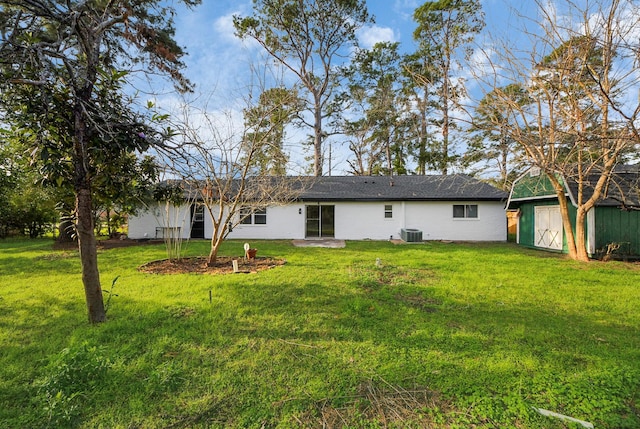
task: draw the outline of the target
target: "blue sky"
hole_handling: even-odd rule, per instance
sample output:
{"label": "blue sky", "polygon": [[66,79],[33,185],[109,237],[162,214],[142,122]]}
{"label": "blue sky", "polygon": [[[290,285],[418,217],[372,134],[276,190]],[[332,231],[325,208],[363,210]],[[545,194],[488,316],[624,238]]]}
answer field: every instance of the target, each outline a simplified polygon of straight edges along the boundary
{"label": "blue sky", "polygon": [[[189,53],[184,59],[187,66],[186,75],[196,86],[196,94],[207,101],[207,109],[221,116],[226,112],[231,112],[235,122],[241,124],[240,110],[243,106],[243,99],[251,82],[249,70],[253,64],[264,62],[264,53],[255,42],[243,42],[235,37],[232,22],[233,15],[251,15],[252,0],[203,0],[203,4],[191,10],[180,8],[175,19],[177,41]],[[408,52],[414,50],[412,35],[415,25],[412,19],[413,11],[424,2],[413,0],[368,0],[367,4],[369,11],[375,18],[375,24],[362,29],[358,34],[361,46],[367,48],[380,41],[400,42],[401,50]],[[481,0],[485,16],[486,25],[485,32],[500,36],[516,32],[518,15],[536,13],[531,0]],[[332,174],[345,174],[347,170],[346,158],[347,154],[337,140],[332,145]],[[158,105],[179,103],[168,85],[161,90],[158,99]],[[301,160],[303,156],[295,136],[291,137],[290,149],[291,157]]]}
{"label": "blue sky", "polygon": [[[233,15],[250,15],[252,5],[252,1],[222,0],[203,0],[203,4],[191,10],[181,8],[176,18],[177,38],[180,45],[185,47],[189,55],[185,58],[188,66],[187,74],[204,92],[208,89],[225,89],[233,86],[234,82],[245,83],[241,80],[246,74],[242,72],[260,53],[259,47],[250,43],[240,41],[235,37],[232,22]],[[391,41],[400,42],[402,49],[410,52],[413,48],[412,33],[415,27],[412,17],[414,10],[424,2],[414,0],[368,0],[367,4],[370,14],[374,15],[376,23],[361,30],[358,35],[362,47],[370,47],[378,41]],[[531,13],[533,9],[531,0],[481,0],[487,24],[485,31],[493,33],[501,33],[516,25],[516,13]]]}

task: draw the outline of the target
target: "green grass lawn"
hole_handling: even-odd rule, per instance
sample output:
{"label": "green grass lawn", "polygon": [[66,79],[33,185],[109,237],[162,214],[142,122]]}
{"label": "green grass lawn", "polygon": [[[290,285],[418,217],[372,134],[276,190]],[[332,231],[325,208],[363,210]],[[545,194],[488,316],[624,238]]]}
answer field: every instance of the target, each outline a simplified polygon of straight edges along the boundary
{"label": "green grass lawn", "polygon": [[[582,428],[579,424],[537,414],[533,406],[590,422],[598,428],[640,428],[640,265],[616,262],[580,264],[558,255],[523,249],[511,244],[443,244],[394,245],[387,242],[348,242],[344,249],[296,248],[287,241],[251,241],[261,255],[287,259],[287,265],[254,274],[206,275],[158,275],[138,273],[137,266],[165,257],[162,244],[100,251],[99,260],[109,322],[96,326],[88,325],[77,251],[53,251],[50,241],[41,240],[0,240],[0,428],[74,427],[85,428],[296,428],[300,427],[397,428]],[[242,242],[225,242],[221,255],[243,255]],[[187,255],[202,255],[208,251],[208,242],[189,242]]]}

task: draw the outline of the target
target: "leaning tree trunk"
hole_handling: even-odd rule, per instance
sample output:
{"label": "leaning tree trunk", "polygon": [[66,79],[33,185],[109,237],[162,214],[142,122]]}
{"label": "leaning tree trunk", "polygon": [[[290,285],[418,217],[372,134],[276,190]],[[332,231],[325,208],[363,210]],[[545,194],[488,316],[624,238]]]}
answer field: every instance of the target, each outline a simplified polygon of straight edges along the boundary
{"label": "leaning tree trunk", "polygon": [[568,256],[572,259],[577,260],[581,260],[576,245],[576,241],[574,232],[573,227],[570,220],[569,207],[567,199],[563,189],[559,190],[556,187],[556,191],[558,198],[563,225],[564,233],[566,238],[568,251]]}
{"label": "leaning tree trunk", "polygon": [[217,260],[217,256],[220,246],[222,243],[222,238],[218,237],[214,231],[214,235],[211,240],[211,246],[209,254],[206,263],[208,267],[212,267],[216,265]]}
{"label": "leaning tree trunk", "polygon": [[[213,231],[210,250],[206,263],[208,267],[214,267],[217,262],[217,258],[220,247],[230,231],[230,220],[226,221],[216,221],[211,211],[210,212],[211,218],[213,221]],[[221,204],[219,208],[220,210],[218,219],[223,219],[222,213],[224,212],[224,206]],[[243,192],[244,186],[242,186],[239,192]]]}

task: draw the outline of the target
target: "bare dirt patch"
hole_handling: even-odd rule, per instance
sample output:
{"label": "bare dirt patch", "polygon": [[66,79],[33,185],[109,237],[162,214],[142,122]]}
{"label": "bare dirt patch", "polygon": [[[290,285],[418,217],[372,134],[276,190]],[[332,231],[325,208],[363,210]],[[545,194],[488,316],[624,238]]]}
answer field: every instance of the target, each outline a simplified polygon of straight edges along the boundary
{"label": "bare dirt patch", "polygon": [[233,260],[238,260],[238,269],[237,273],[254,273],[284,265],[287,262],[283,259],[279,259],[266,257],[258,257],[254,259],[247,259],[235,257],[218,256],[215,266],[207,266],[205,257],[199,257],[183,258],[179,260],[169,260],[167,259],[149,262],[139,267],[138,270],[142,272],[156,274],[175,274],[186,273],[209,274],[234,274]]}

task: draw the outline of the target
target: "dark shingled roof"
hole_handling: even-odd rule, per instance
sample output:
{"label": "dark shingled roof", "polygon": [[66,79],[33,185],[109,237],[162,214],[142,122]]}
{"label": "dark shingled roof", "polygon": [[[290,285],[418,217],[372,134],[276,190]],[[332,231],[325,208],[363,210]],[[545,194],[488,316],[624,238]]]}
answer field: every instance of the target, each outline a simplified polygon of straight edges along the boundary
{"label": "dark shingled roof", "polygon": [[[637,209],[640,205],[640,166],[636,165],[620,165],[615,167],[604,191],[603,198],[596,204],[599,206],[607,206],[620,207],[624,209]],[[584,179],[584,199],[588,199],[592,196],[594,187],[599,179],[599,175],[595,174]],[[568,181],[568,189],[571,194],[573,200],[577,200],[578,188],[576,181],[572,179]]]}
{"label": "dark shingled roof", "polygon": [[306,201],[458,201],[468,200],[501,201],[507,198],[507,193],[479,180],[466,175],[454,174],[456,175],[398,176],[340,176],[314,177],[303,191],[299,199]]}
{"label": "dark shingled roof", "polygon": [[[640,210],[640,165],[619,165],[614,168],[603,190],[603,196],[596,202],[596,206],[618,207],[624,210]],[[548,181],[544,182],[541,174],[540,179],[532,180],[527,171],[514,183],[509,208],[513,208],[522,202],[537,199],[557,200],[556,195]],[[596,185],[600,177],[600,173],[595,173],[582,178],[583,202],[592,197]],[[579,187],[574,174],[563,178],[566,193],[575,206],[578,200]],[[519,186],[521,179],[525,181],[523,187]],[[532,194],[526,194],[527,190]]]}
{"label": "dark shingled roof", "polygon": [[[303,201],[327,202],[332,201],[506,201],[508,194],[490,185],[467,175],[456,174],[452,175],[372,176],[276,177],[247,178],[247,188],[254,190],[263,188],[268,194],[274,189],[290,189],[285,193],[287,198]],[[198,191],[182,183],[183,198],[200,198]],[[161,183],[160,188],[181,185],[180,181],[170,180]],[[238,181],[233,181],[229,191],[234,193],[237,188]],[[249,192],[249,199],[256,196],[255,192]],[[254,184],[259,179],[259,185]]]}

